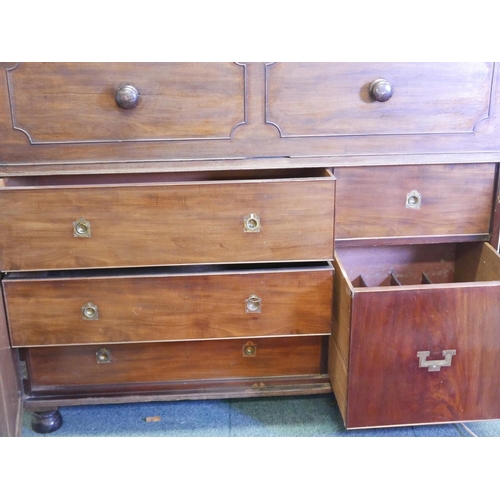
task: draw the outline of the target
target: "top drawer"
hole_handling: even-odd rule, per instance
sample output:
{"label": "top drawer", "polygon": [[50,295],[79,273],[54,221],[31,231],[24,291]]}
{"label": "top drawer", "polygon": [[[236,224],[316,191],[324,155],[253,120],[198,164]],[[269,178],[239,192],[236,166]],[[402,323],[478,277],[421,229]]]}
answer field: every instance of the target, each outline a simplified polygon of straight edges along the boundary
{"label": "top drawer", "polygon": [[85,63],[32,63],[8,69],[8,83],[14,129],[24,131],[32,144],[75,143],[129,141],[151,141],[183,139],[221,139],[230,137],[233,129],[245,120],[245,89],[244,66],[232,63]]}
{"label": "top drawer", "polygon": [[328,170],[305,169],[305,171],[215,172],[111,176],[26,178],[8,178],[0,192],[0,269],[5,271],[150,266],[244,262],[261,262],[323,260],[333,260],[334,178]]}
{"label": "top drawer", "polygon": [[481,120],[488,117],[493,73],[493,63],[277,63],[267,66],[267,97],[266,122],[275,124],[280,130],[282,137],[340,136],[351,135],[383,135],[471,133]]}
{"label": "top drawer", "polygon": [[446,241],[488,240],[493,207],[496,169],[495,164],[468,164],[464,165],[419,165],[340,168],[334,170],[337,180],[336,203],[336,240],[348,240],[351,244],[369,239],[384,238],[384,245],[401,238],[439,239]]}

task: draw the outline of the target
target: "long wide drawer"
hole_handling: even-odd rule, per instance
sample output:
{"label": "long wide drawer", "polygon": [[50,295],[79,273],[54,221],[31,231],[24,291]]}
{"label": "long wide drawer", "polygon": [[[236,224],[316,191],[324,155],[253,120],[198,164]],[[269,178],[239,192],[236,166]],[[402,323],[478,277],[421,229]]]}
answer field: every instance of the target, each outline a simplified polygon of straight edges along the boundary
{"label": "long wide drawer", "polygon": [[[178,264],[231,262],[324,260],[333,258],[334,178],[328,170],[309,170],[299,172],[261,172],[242,174],[227,172],[113,177],[24,179],[7,179],[5,187],[0,189],[0,232],[2,236],[0,247],[0,264],[3,271],[150,266]],[[50,183],[65,183],[57,186]]]}
{"label": "long wide drawer", "polygon": [[141,384],[157,384],[180,381],[205,381],[217,379],[237,379],[263,377],[293,377],[322,374],[326,372],[324,345],[324,337],[257,339],[253,341],[241,340],[224,340],[123,345],[109,345],[31,348],[27,350],[27,362],[32,392],[59,391],[71,392],[71,388],[88,387],[96,395],[97,386],[105,387],[114,384],[132,384],[127,390],[131,392]]}
{"label": "long wide drawer", "polygon": [[249,266],[208,268],[178,268],[151,270],[146,274],[139,271],[117,274],[112,270],[81,273],[79,278],[73,273],[8,274],[3,283],[12,345],[17,347],[26,346],[141,342],[252,337],[327,334],[331,333],[331,311],[333,280],[333,267],[328,263],[281,267],[270,266],[255,270]]}
{"label": "long wide drawer", "polygon": [[500,322],[500,257],[488,243],[468,243],[454,245],[364,248],[348,248],[338,251],[336,289],[342,296],[336,302],[329,363],[332,382],[347,428],[433,423],[500,418],[499,354],[500,340],[497,329]]}

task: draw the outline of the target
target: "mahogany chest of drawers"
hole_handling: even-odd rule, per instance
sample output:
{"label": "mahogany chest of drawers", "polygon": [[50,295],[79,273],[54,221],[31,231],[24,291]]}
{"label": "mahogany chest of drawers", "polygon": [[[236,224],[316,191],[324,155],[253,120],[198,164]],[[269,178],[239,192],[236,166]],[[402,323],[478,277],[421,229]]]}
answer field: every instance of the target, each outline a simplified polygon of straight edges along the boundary
{"label": "mahogany chest of drawers", "polygon": [[495,63],[1,63],[0,68],[0,265],[5,316],[0,314],[2,434],[15,434],[21,408],[34,412],[33,427],[40,432],[54,432],[62,423],[59,406],[141,401],[334,393],[347,428],[421,424],[500,418],[498,374],[500,299],[498,164],[500,160],[499,77]]}

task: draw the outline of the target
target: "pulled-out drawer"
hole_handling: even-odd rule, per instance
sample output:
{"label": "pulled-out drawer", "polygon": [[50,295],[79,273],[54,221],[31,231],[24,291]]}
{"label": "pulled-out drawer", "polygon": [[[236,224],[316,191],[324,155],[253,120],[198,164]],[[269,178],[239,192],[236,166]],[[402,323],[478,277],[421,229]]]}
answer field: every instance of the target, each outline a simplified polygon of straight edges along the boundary
{"label": "pulled-out drawer", "polygon": [[423,245],[364,248],[344,248],[337,252],[335,293],[340,295],[335,302],[333,333],[330,344],[329,368],[331,380],[347,428],[431,423],[500,418],[500,366],[498,361],[500,354],[500,256],[488,243],[462,243],[464,244]]}
{"label": "pulled-out drawer", "polygon": [[264,262],[325,260],[333,258],[334,188],[335,181],[330,171],[323,169],[304,169],[299,171],[207,172],[77,177],[8,178],[0,190],[0,234],[0,266],[3,271],[15,271],[84,268],[125,267],[242,262]]}
{"label": "pulled-out drawer", "polygon": [[138,345],[108,345],[31,348],[27,350],[27,365],[32,393],[55,392],[85,392],[85,388],[92,393],[120,391],[120,387],[110,387],[114,385],[121,385],[121,391],[160,390],[162,384],[179,382],[186,386],[191,382],[205,383],[210,380],[255,379],[247,385],[252,386],[256,378],[269,377],[286,377],[317,376],[326,373],[324,345],[324,337],[255,339],[251,341],[242,339],[142,344]]}
{"label": "pulled-out drawer", "polygon": [[147,273],[140,269],[124,271],[105,270],[89,272],[8,273],[3,282],[12,345],[16,347],[81,344],[147,342],[162,341],[302,335],[322,335],[331,333],[331,312],[333,281],[333,267],[329,262],[304,264],[268,265],[256,269],[251,266],[208,266],[149,269]]}
{"label": "pulled-out drawer", "polygon": [[410,237],[421,240],[425,238],[446,241],[488,240],[494,197],[496,164],[451,164],[447,165],[420,165],[341,168],[335,169],[336,183],[336,224],[335,235],[337,241],[348,241],[349,245],[360,244],[367,240],[383,238],[384,244]]}

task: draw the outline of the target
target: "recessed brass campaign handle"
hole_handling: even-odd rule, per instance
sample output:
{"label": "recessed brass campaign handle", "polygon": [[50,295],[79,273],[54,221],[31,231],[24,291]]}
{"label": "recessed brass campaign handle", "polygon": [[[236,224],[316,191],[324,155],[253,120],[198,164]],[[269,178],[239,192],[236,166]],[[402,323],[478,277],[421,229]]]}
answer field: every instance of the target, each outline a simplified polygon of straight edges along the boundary
{"label": "recessed brass campaign handle", "polygon": [[252,213],[244,217],[244,232],[260,232],[261,229],[260,216],[254,213]]}
{"label": "recessed brass campaign handle", "polygon": [[79,218],[73,222],[74,230],[74,237],[91,237],[91,225],[89,221],[84,218]]}
{"label": "recessed brass campaign handle", "polygon": [[419,359],[419,367],[424,368],[428,368],[428,371],[432,372],[441,370],[441,367],[447,367],[451,366],[452,362],[452,358],[456,353],[456,349],[450,350],[443,350],[442,354],[445,358],[441,360],[426,360],[427,357],[430,356],[430,351],[418,351],[417,356]]}
{"label": "recessed brass campaign handle", "polygon": [[243,357],[255,357],[257,354],[257,346],[253,343],[249,341],[243,346]]}
{"label": "recessed brass campaign handle", "polygon": [[82,319],[87,320],[98,320],[98,309],[97,305],[96,305],[91,302],[89,302],[83,306],[82,307]]}
{"label": "recessed brass campaign handle", "polygon": [[251,294],[246,300],[246,312],[249,313],[261,313],[261,306],[262,300],[257,295]]}
{"label": "recessed brass campaign handle", "polygon": [[103,347],[99,349],[96,353],[96,360],[98,364],[109,363],[111,363],[111,352],[107,349]]}
{"label": "recessed brass campaign handle", "polygon": [[421,207],[422,195],[417,190],[413,190],[409,193],[407,193],[406,198],[406,208],[411,208],[418,209]]}

